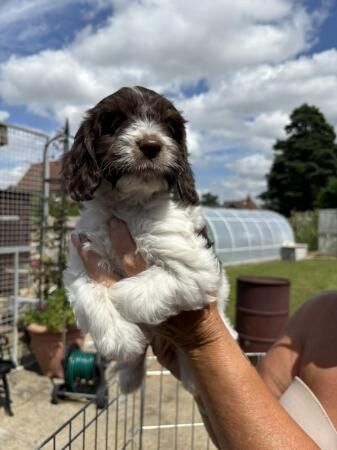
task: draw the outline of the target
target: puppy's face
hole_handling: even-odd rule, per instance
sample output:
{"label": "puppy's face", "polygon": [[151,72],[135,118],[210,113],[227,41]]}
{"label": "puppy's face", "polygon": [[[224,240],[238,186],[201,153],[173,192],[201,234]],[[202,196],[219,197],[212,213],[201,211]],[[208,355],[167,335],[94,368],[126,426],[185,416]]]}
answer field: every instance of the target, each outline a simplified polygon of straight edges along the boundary
{"label": "puppy's face", "polygon": [[165,180],[170,188],[177,191],[184,201],[184,189],[190,192],[185,194],[185,200],[190,203],[195,203],[197,199],[192,172],[187,161],[185,121],[171,102],[164,97],[148,89],[141,87],[134,88],[123,88],[99,102],[95,107],[88,111],[87,115],[76,135],[74,145],[63,161],[63,171],[70,195],[76,200],[82,201],[92,199],[95,191],[103,179],[108,180],[113,188],[123,176],[133,176],[145,183],[150,179],[161,178]]}
{"label": "puppy's face", "polygon": [[180,166],[185,144],[185,122],[182,116],[168,100],[152,91],[142,88],[123,88],[115,94],[106,98],[93,109],[90,114],[98,117],[98,124],[94,144],[96,160],[102,172],[103,177],[108,180],[114,185],[122,175],[133,175],[145,180],[151,177],[163,177],[171,180],[178,171]]}

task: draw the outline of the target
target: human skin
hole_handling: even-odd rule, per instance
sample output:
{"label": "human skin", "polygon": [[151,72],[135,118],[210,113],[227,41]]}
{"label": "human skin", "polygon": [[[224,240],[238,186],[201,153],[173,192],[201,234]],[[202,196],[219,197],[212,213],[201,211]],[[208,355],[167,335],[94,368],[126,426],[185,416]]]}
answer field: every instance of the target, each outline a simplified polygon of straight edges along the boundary
{"label": "human skin", "polygon": [[[245,357],[231,336],[218,313],[215,302],[202,310],[185,312],[169,319],[158,327],[152,329],[154,336],[153,349],[159,359],[175,376],[179,377],[179,371],[174,356],[176,347],[186,354],[193,372],[202,405],[208,419],[207,425],[216,444],[220,449],[243,450],[268,450],[319,449],[316,445],[292,419],[280,405],[271,391]],[[136,247],[125,224],[117,219],[110,221],[110,237],[118,260],[126,276],[133,276],[146,269],[144,261],[136,251]],[[99,256],[82,244],[86,240],[85,236],[72,235],[72,241],[77,250],[90,277],[109,288],[118,282],[118,277],[99,268]]]}
{"label": "human skin", "polygon": [[290,320],[284,332],[269,351],[259,367],[260,374],[275,396],[279,398],[292,382],[293,378],[297,376],[302,379],[317,397],[326,411],[333,424],[337,428],[337,314],[337,291],[321,293],[306,302],[294,315]]}

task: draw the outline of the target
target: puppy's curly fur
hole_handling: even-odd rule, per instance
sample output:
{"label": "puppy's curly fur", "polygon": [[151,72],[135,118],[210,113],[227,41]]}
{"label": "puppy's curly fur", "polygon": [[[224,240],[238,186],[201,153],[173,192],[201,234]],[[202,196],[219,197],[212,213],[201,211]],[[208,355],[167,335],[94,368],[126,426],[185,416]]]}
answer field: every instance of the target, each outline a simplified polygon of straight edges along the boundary
{"label": "puppy's curly fur", "polygon": [[[134,277],[123,279],[109,289],[89,279],[75,250],[71,248],[64,277],[64,282],[77,319],[82,330],[90,332],[98,349],[102,354],[119,362],[121,388],[126,394],[140,386],[144,373],[144,356],[152,333],[144,333],[138,324],[155,325],[181,311],[202,308],[213,299],[206,292],[216,291],[220,311],[223,317],[224,303],[228,295],[228,286],[219,263],[207,237],[205,222],[200,209],[192,171],[188,161],[186,142],[185,120],[171,102],[161,95],[143,87],[124,88],[105,98],[89,111],[78,131],[72,148],[63,161],[63,174],[69,193],[74,200],[84,202],[77,231],[88,234],[91,247],[104,257],[104,262],[113,270],[122,271],[115,259],[108,234],[107,223],[112,214],[126,222],[141,254],[146,262],[148,269]],[[186,387],[192,391],[194,385],[185,360],[180,356],[182,377]]]}

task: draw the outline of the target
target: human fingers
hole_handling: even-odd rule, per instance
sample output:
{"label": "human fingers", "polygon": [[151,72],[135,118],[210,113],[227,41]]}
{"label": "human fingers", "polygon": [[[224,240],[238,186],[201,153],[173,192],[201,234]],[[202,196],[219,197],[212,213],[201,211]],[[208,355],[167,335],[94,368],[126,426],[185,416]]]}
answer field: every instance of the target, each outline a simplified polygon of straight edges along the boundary
{"label": "human fingers", "polygon": [[115,273],[111,271],[107,262],[103,257],[93,250],[89,246],[90,241],[87,236],[83,233],[75,234],[77,233],[71,233],[71,240],[78,253],[78,254],[81,259],[88,276],[98,283],[102,284],[108,287],[110,287],[121,278]]}
{"label": "human fingers", "polygon": [[76,234],[78,233],[73,232],[71,235],[71,239],[72,243],[76,249],[83,262],[87,262],[91,263],[91,260],[96,260],[101,258],[101,256],[93,250],[90,247],[90,241],[86,234],[81,232],[81,233]]}
{"label": "human fingers", "polygon": [[79,233],[72,232],[71,235],[71,241],[74,246],[78,252],[80,254],[82,251],[82,244],[84,239],[83,239],[86,235],[82,233],[77,234]]}
{"label": "human fingers", "polygon": [[139,252],[137,252],[137,247],[127,227],[126,223],[115,217],[112,217],[109,222],[109,229],[111,242],[116,254],[117,259],[123,270],[127,276],[134,276],[146,269],[145,261]]}
{"label": "human fingers", "polygon": [[72,233],[71,234],[71,239],[72,243],[76,249],[78,254],[80,257],[85,266],[89,265],[89,268],[92,264],[92,260],[94,259],[95,261],[101,256],[97,254],[97,253],[90,249],[89,243],[91,242],[89,240],[85,233],[80,233],[78,234],[74,232]]}

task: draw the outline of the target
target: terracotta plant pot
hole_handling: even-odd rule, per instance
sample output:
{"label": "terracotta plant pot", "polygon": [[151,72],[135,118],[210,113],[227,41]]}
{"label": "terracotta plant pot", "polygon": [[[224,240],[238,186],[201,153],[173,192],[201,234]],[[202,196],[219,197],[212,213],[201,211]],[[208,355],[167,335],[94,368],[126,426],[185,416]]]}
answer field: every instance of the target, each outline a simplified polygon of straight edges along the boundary
{"label": "terracotta plant pot", "polygon": [[[58,332],[48,331],[46,327],[33,323],[27,327],[31,340],[31,347],[34,355],[39,365],[42,374],[49,377],[54,377],[63,378],[64,374],[62,364],[61,362],[65,352],[62,342],[62,333]],[[66,350],[73,344],[75,343],[82,347],[84,342],[84,336],[82,335],[80,330],[75,328],[67,330],[66,337]]]}

